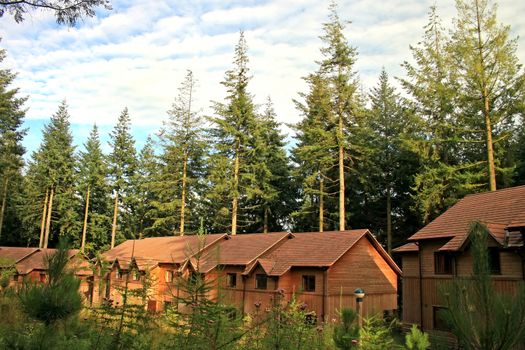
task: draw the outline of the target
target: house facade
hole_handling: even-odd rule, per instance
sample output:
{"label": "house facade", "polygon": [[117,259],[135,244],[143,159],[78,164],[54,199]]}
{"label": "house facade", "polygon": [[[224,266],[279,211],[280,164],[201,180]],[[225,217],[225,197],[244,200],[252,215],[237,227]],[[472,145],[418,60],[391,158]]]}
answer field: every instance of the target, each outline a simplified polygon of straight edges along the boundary
{"label": "house facade", "polygon": [[[48,274],[45,262],[48,255],[53,255],[57,249],[45,248],[7,247],[0,247],[0,269],[8,269],[12,270],[12,276],[10,277],[9,286],[16,288],[21,287],[24,282],[45,282],[48,276]],[[78,250],[68,250],[69,259],[68,267],[74,270],[77,277],[80,281],[80,291],[87,301],[89,301],[93,292],[93,273],[87,260],[80,256]]]}
{"label": "house facade", "polygon": [[525,252],[524,247],[525,225],[525,185],[491,192],[469,195],[458,202],[439,217],[409,238],[408,243],[393,251],[401,257],[403,273],[402,282],[403,322],[417,324],[426,331],[446,331],[446,326],[439,315],[444,306],[439,290],[440,286],[456,277],[469,277],[473,272],[473,263],[470,251],[468,234],[471,223],[478,220],[488,228],[490,235],[487,245],[494,286],[499,292],[512,294],[525,279]]}
{"label": "house facade", "polygon": [[[235,306],[244,314],[250,314],[271,308],[276,299],[289,301],[294,297],[303,304],[319,319],[336,318],[339,307],[355,307],[354,289],[363,288],[367,294],[362,308],[366,314],[381,313],[397,309],[397,280],[401,271],[368,230],[352,230],[337,232],[245,234],[233,235],[208,235],[201,238],[194,236],[149,238],[126,242],[103,255],[112,268],[105,274],[107,281],[105,291],[108,297],[117,302],[122,299],[122,290],[116,286],[121,286],[125,279],[130,287],[130,278],[122,278],[128,273],[150,276],[147,306],[151,311],[160,311],[168,305],[172,307],[182,291],[176,277],[188,278],[194,274],[199,274],[213,286],[209,293],[211,298],[220,298],[224,302]],[[138,279],[137,287],[146,281]],[[183,252],[183,247],[191,247]]]}

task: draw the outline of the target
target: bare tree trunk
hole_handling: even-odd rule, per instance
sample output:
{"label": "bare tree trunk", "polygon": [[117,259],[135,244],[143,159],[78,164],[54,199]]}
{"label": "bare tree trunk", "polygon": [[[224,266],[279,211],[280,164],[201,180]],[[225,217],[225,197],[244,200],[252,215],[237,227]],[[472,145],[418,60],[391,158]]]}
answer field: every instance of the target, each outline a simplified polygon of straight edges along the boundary
{"label": "bare tree trunk", "polygon": [[392,227],[391,206],[391,191],[389,188],[387,191],[387,201],[386,205],[387,217],[387,251],[390,256],[392,252]]}
{"label": "bare tree trunk", "polygon": [[46,189],[46,192],[44,201],[42,217],[41,222],[41,227],[39,244],[39,248],[43,248],[45,229],[45,227],[47,215],[47,209],[49,194],[49,189]]}
{"label": "bare tree trunk", "polygon": [[319,204],[319,232],[323,232],[324,228],[324,181],[322,177],[322,175],[320,172],[320,182],[319,187],[320,185]]}
{"label": "bare tree trunk", "polygon": [[88,186],[87,191],[86,198],[86,202],[84,219],[82,236],[81,249],[82,254],[84,251],[86,239],[86,235],[88,222],[88,217],[90,198],[90,186]]}
{"label": "bare tree trunk", "polygon": [[3,226],[4,217],[6,205],[7,192],[8,184],[8,176],[5,176],[4,181],[2,196],[2,202],[0,212],[0,237],[1,237]]}
{"label": "bare tree trunk", "polygon": [[344,160],[343,135],[343,119],[341,114],[339,120],[338,134],[339,142],[339,230],[344,232],[345,228],[345,213],[346,215],[345,206],[345,183],[344,164]]}
{"label": "bare tree trunk", "polygon": [[183,170],[182,185],[181,202],[180,223],[180,236],[184,236],[185,222],[185,216],[186,196],[186,192],[187,172],[187,168],[188,156],[189,155],[185,154],[183,162]]}
{"label": "bare tree trunk", "polygon": [[481,16],[478,2],[476,1],[477,30],[478,48],[478,53],[480,61],[481,87],[481,95],[483,103],[483,114],[485,119],[486,129],[487,160],[488,164],[489,180],[490,191],[496,191],[496,180],[495,167],[492,132],[492,125],[490,115],[490,109],[489,94],[487,86],[486,71],[483,49],[483,42],[481,36]]}
{"label": "bare tree trunk", "polygon": [[118,191],[116,191],[115,198],[114,210],[112,227],[111,244],[110,249],[113,249],[115,245],[115,240],[117,225],[118,205],[118,195],[119,197]]}
{"label": "bare tree trunk", "polygon": [[265,205],[264,211],[263,228],[263,233],[268,233],[268,228],[269,212],[269,208],[266,206]]}
{"label": "bare tree trunk", "polygon": [[231,234],[236,236],[237,228],[237,222],[238,200],[239,174],[240,162],[240,158],[239,154],[240,150],[240,140],[237,138],[236,151],[234,166],[234,182],[232,192],[233,192],[232,209],[232,223]]}
{"label": "bare tree trunk", "polygon": [[54,193],[54,189],[55,188],[51,187],[49,195],[47,213],[46,212],[47,219],[46,217],[45,234],[43,248],[47,248],[48,246],[50,232],[50,228],[52,212],[53,201]]}

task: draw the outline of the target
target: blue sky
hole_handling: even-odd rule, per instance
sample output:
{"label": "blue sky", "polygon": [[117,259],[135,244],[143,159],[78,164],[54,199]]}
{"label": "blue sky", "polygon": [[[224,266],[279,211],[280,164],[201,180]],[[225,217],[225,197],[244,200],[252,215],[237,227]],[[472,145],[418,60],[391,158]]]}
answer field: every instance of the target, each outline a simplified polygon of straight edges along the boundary
{"label": "blue sky", "polygon": [[[138,147],[142,145],[148,134],[154,134],[161,127],[187,69],[191,69],[198,80],[197,104],[204,114],[211,114],[210,101],[223,99],[225,92],[220,82],[231,65],[234,47],[237,42],[239,30],[244,29],[249,48],[250,67],[253,78],[249,86],[257,104],[263,104],[268,95],[274,101],[279,120],[284,123],[295,123],[301,118],[292,101],[306,87],[302,78],[316,68],[315,61],[320,59],[322,24],[327,18],[328,1],[310,0],[227,1],[219,0],[135,1],[113,0],[113,11],[100,10],[97,17],[84,20],[74,28],[56,25],[51,13],[41,11],[31,12],[23,23],[17,24],[7,16],[0,18],[0,46],[8,51],[1,68],[9,68],[18,73],[14,86],[19,87],[22,95],[28,96],[26,126],[30,129],[24,143],[29,153],[39,146],[42,128],[64,98],[68,102],[75,142],[81,148],[93,124],[97,122],[102,137],[105,142],[122,109],[128,106]],[[430,5],[436,3],[445,25],[449,26],[455,14],[454,0],[339,0],[339,17],[352,21],[345,30],[348,41],[360,52],[356,67],[365,92],[374,86],[382,66],[392,76],[403,76],[402,61],[411,59],[409,47],[420,41]],[[498,10],[498,21],[511,25],[512,37],[519,36],[518,58],[525,63],[525,1],[500,0]],[[283,125],[284,132],[291,132]]]}

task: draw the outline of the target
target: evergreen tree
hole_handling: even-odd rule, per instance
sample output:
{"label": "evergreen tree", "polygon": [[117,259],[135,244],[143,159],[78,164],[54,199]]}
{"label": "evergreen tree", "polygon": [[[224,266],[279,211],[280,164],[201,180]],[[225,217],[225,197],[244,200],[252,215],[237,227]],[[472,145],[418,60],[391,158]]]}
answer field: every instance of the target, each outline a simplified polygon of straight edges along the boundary
{"label": "evergreen tree", "polygon": [[448,51],[449,39],[445,33],[435,7],[430,8],[428,24],[424,27],[425,33],[421,42],[416,46],[410,46],[415,64],[404,61],[403,66],[406,71],[407,79],[401,79],[402,85],[409,94],[416,114],[419,119],[418,131],[411,140],[407,140],[413,152],[418,153],[421,163],[421,169],[416,176],[415,185],[414,206],[421,216],[424,223],[428,223],[465,195],[479,188],[483,170],[478,163],[472,161],[465,153],[467,125],[455,114],[457,84],[451,56]]}
{"label": "evergreen tree", "polygon": [[110,188],[107,180],[108,172],[107,160],[102,152],[97,125],[94,125],[89,137],[84,145],[85,151],[80,153],[79,159],[78,180],[78,191],[83,199],[82,205],[84,218],[82,233],[82,240],[81,249],[92,253],[100,250],[109,247],[107,233],[110,229],[111,223],[111,219],[109,215],[111,208],[109,193]]}
{"label": "evergreen tree", "polygon": [[296,178],[300,183],[300,209],[293,214],[296,219],[294,229],[302,231],[318,230],[323,233],[325,226],[325,199],[332,194],[328,192],[333,183],[328,176],[329,171],[337,162],[337,141],[334,137],[334,120],[331,110],[329,90],[328,91],[326,80],[322,78],[320,74],[313,74],[305,79],[309,85],[309,94],[299,93],[305,102],[295,101],[297,107],[304,116],[303,120],[295,125],[297,145],[293,150],[293,159],[296,165],[294,171]]}
{"label": "evergreen tree", "polygon": [[[21,143],[27,131],[21,127],[26,113],[22,106],[28,98],[23,98],[17,97],[18,89],[11,89],[10,86],[17,75],[6,69],[1,69],[0,72],[0,242],[8,242],[16,243],[16,232],[18,218],[17,217],[17,212],[14,207],[21,183],[21,169],[23,165],[23,161],[22,157],[25,151]],[[0,64],[5,57],[5,51],[0,49]],[[9,237],[6,237],[4,226],[8,227],[10,232]]]}
{"label": "evergreen tree", "polygon": [[137,170],[133,178],[134,206],[135,209],[133,218],[135,227],[134,232],[138,232],[138,239],[145,237],[145,233],[153,224],[153,220],[150,215],[152,208],[152,204],[155,199],[155,195],[152,189],[152,178],[160,171],[154,151],[154,143],[151,137],[149,135],[145,144],[139,154]]}
{"label": "evergreen tree", "polygon": [[337,142],[338,162],[339,204],[339,230],[345,230],[346,217],[345,202],[345,180],[350,158],[349,150],[352,146],[354,134],[351,126],[355,124],[360,102],[358,95],[358,82],[354,67],[358,53],[355,48],[349,45],[344,33],[345,26],[338,16],[336,2],[331,2],[329,21],[324,24],[324,34],[321,38],[326,46],[321,49],[324,58],[320,63],[320,71],[324,79],[326,79],[330,97],[331,110],[336,124],[334,131]]}
{"label": "evergreen tree", "polygon": [[[255,150],[255,134],[257,126],[255,108],[251,96],[247,90],[249,80],[248,67],[247,47],[243,32],[241,32],[239,41],[235,49],[234,62],[234,68],[226,72],[224,81],[220,83],[227,88],[226,103],[214,102],[214,108],[216,116],[209,119],[213,125],[211,134],[215,141],[214,146],[215,150],[211,154],[209,164],[210,168],[208,179],[210,186],[208,194],[213,230],[222,230],[227,226],[233,236],[241,229],[246,229],[253,221],[248,214],[247,202],[255,197],[257,193],[257,186],[255,176],[255,170],[258,165],[254,162]],[[231,218],[231,222],[228,226],[227,217]]]}
{"label": "evergreen tree", "polygon": [[153,203],[152,217],[155,217],[152,230],[164,234],[172,234],[177,233],[182,235],[186,232],[196,232],[199,226],[199,208],[201,204],[203,195],[204,162],[207,149],[203,126],[204,120],[199,111],[194,109],[195,101],[195,91],[197,82],[192,72],[188,71],[184,81],[179,89],[179,93],[168,113],[169,119],[160,133],[160,140],[163,152],[160,156],[160,167],[152,186],[156,199]]}
{"label": "evergreen tree", "polygon": [[[450,48],[459,83],[458,96],[460,114],[470,128],[473,143],[472,157],[477,161],[486,161],[487,167],[485,174],[490,190],[496,190],[497,174],[502,184],[508,184],[513,168],[506,168],[502,161],[518,115],[523,115],[523,110],[516,110],[515,106],[525,99],[523,87],[525,77],[516,55],[517,39],[509,39],[510,27],[498,24],[496,16],[496,6],[491,4],[489,0],[473,0],[469,1],[457,0],[456,7],[458,12]],[[484,144],[484,149],[477,145]]]}
{"label": "evergreen tree", "polygon": [[[132,221],[133,215],[133,197],[132,180],[137,169],[136,152],[134,146],[134,140],[131,134],[130,126],[131,122],[127,107],[122,112],[119,117],[116,125],[110,136],[110,145],[112,150],[109,156],[109,172],[114,198],[111,240],[110,248],[114,248],[116,240],[121,240],[125,238],[135,238]],[[120,228],[119,232],[119,237],[117,237],[117,229]]]}
{"label": "evergreen tree", "polygon": [[[74,243],[79,241],[78,233],[81,232],[81,223],[77,214],[78,206],[78,200],[75,194],[75,159],[69,120],[69,115],[66,102],[64,100],[59,106],[57,111],[51,118],[50,123],[44,126],[42,143],[37,151],[33,153],[28,170],[27,176],[29,183],[27,187],[24,210],[26,216],[25,220],[31,241],[35,238],[39,226],[40,228],[40,246],[46,248],[50,242],[55,244],[60,236],[64,236]],[[42,212],[41,221],[38,220],[38,212]]]}
{"label": "evergreen tree", "polygon": [[[398,241],[404,241],[406,235],[414,231],[406,231],[414,228],[414,224],[410,226],[411,210],[402,204],[410,201],[411,188],[413,175],[417,169],[417,159],[404,146],[403,140],[411,137],[411,127],[413,123],[402,99],[391,85],[385,70],[383,69],[379,77],[378,85],[371,90],[370,97],[371,107],[369,113],[369,121],[371,133],[369,138],[373,151],[373,164],[370,168],[370,180],[374,184],[375,200],[379,206],[379,211],[375,216],[375,223],[369,223],[373,229],[379,229],[379,233],[386,232],[387,251],[391,254],[393,232],[400,233],[405,231],[405,235],[399,236]],[[385,218],[385,220],[376,220],[379,218]],[[370,206],[366,210],[371,211]]]}
{"label": "evergreen tree", "polygon": [[291,178],[289,162],[285,149],[284,137],[279,130],[279,124],[276,120],[276,116],[271,99],[268,97],[264,112],[258,117],[255,132],[255,161],[258,165],[255,169],[255,178],[254,197],[250,206],[253,210],[253,223],[247,231],[252,232],[260,232],[281,231],[286,227],[290,226],[289,217],[294,208],[294,200],[296,196]]}

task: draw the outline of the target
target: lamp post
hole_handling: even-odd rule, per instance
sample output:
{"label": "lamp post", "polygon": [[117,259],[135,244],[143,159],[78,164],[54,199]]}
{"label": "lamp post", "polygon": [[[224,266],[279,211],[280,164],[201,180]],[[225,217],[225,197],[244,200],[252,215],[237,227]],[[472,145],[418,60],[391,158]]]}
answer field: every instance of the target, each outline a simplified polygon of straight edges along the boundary
{"label": "lamp post", "polygon": [[362,304],[365,293],[363,289],[359,288],[355,289],[354,294],[356,298],[356,311],[358,315],[358,325],[360,329],[362,326]]}

